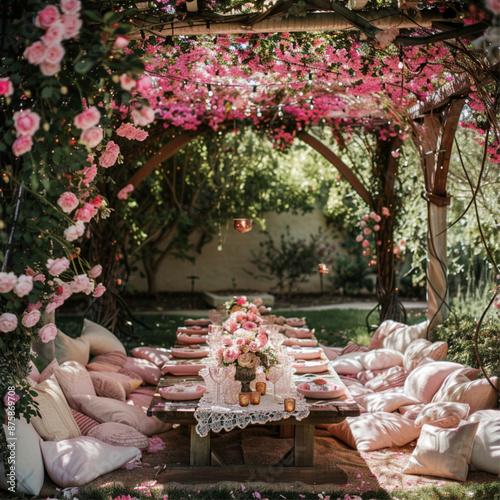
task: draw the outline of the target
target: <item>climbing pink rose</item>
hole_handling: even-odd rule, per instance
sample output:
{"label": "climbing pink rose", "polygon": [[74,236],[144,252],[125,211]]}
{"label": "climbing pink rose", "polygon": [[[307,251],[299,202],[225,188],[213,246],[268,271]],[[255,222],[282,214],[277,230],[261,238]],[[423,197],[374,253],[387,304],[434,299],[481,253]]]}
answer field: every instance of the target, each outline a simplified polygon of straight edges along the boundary
{"label": "climbing pink rose", "polygon": [[365,249],[366,248],[369,246],[369,241],[367,240],[363,240],[362,245]]}
{"label": "climbing pink rose", "polygon": [[109,141],[104,152],[101,156],[99,160],[99,165],[105,168],[108,168],[112,166],[116,163],[120,150],[119,146],[113,141]]}
{"label": "climbing pink rose", "polygon": [[27,59],[30,64],[38,65],[43,62],[45,55],[46,48],[44,44],[40,41],[33,42],[33,44],[26,48],[23,55]]}
{"label": "climbing pink rose", "polygon": [[116,40],[115,38],[114,46],[118,49],[123,49],[127,47],[129,43],[129,39],[127,37],[123,36],[117,36]]}
{"label": "climbing pink rose", "polygon": [[380,230],[380,226],[377,224],[376,224],[373,229],[375,230],[373,231],[378,231]]}
{"label": "climbing pink rose", "polygon": [[383,207],[382,210],[382,215],[386,217],[389,217],[391,215],[389,209],[387,207]]}
{"label": "climbing pink rose", "polygon": [[83,292],[88,295],[94,290],[94,283],[90,281],[86,274],[82,274],[74,277],[73,281],[69,283],[72,293],[76,293]]}
{"label": "climbing pink rose", "polygon": [[12,395],[8,393],[4,396],[3,400],[5,407],[7,407],[11,406],[17,402],[20,398],[20,396],[16,393],[15,393]]}
{"label": "climbing pink rose", "polygon": [[33,276],[33,281],[39,281],[43,283],[45,283],[46,279],[45,275],[40,273]]}
{"label": "climbing pink rose", "polygon": [[4,333],[7,333],[13,331],[17,328],[18,322],[17,316],[11,313],[3,313],[0,317],[0,331]]}
{"label": "climbing pink rose", "polygon": [[26,310],[28,313],[34,310],[37,310],[41,308],[42,307],[42,303],[39,301],[35,303],[29,303]]}
{"label": "climbing pink rose", "polygon": [[63,46],[59,43],[55,43],[47,47],[45,54],[44,62],[52,65],[56,65],[60,63],[64,56],[65,52]]}
{"label": "climbing pink rose", "polygon": [[123,73],[120,77],[120,82],[122,89],[128,91],[132,90],[135,86],[136,83],[134,79]]}
{"label": "climbing pink rose", "polygon": [[380,215],[376,215],[375,220],[375,222],[379,223],[381,221],[381,217]]}
{"label": "climbing pink rose", "polygon": [[66,14],[77,14],[81,9],[81,2],[78,0],[61,0],[60,3],[60,7],[63,13]]}
{"label": "climbing pink rose", "polygon": [[72,14],[64,14],[61,16],[61,20],[65,29],[65,34],[64,39],[70,39],[77,36],[80,32],[82,25],[82,20],[78,17]]}
{"label": "climbing pink rose", "polygon": [[39,11],[35,19],[35,25],[39,28],[46,29],[50,27],[53,23],[59,20],[61,16],[59,11],[57,7],[53,5],[48,5],[40,11]]}
{"label": "climbing pink rose", "polygon": [[83,235],[85,230],[83,221],[79,220],[78,220],[75,225],[73,225],[67,228],[64,232],[64,236],[66,240],[70,242],[75,240],[82,236]]}
{"label": "climbing pink rose", "polygon": [[75,116],[73,120],[73,124],[79,129],[84,130],[89,128],[94,127],[98,124],[101,118],[101,114],[96,106],[92,106]]}
{"label": "climbing pink rose", "polygon": [[63,39],[65,34],[65,30],[64,26],[60,20],[52,24],[52,25],[45,33],[41,38],[46,46],[50,46],[54,44],[59,44]]}
{"label": "climbing pink rose", "polygon": [[241,296],[236,298],[236,303],[239,305],[244,305],[246,302],[246,297]]}
{"label": "climbing pink rose", "polygon": [[392,157],[395,158],[399,158],[400,154],[398,150],[394,151],[392,151],[391,154]]}
{"label": "climbing pink rose", "polygon": [[224,353],[223,359],[225,363],[232,363],[240,356],[241,352],[240,350],[234,347],[229,347]]}
{"label": "climbing pink rose", "polygon": [[14,287],[17,283],[17,276],[12,272],[8,273],[4,272],[0,272],[0,293],[9,293]]}
{"label": "climbing pink rose", "polygon": [[358,235],[357,237],[356,235],[356,242],[361,243],[363,241],[363,237],[362,235]]}
{"label": "climbing pink rose", "polygon": [[155,118],[155,114],[152,108],[148,106],[143,106],[140,110],[136,108],[136,109],[132,110],[131,115],[135,126],[141,126],[143,127],[153,122]]}
{"label": "climbing pink rose", "polygon": [[56,74],[61,70],[61,66],[60,63],[49,63],[48,61],[44,61],[40,64],[39,68],[42,75],[47,76],[52,76]]}
{"label": "climbing pink rose", "polygon": [[56,294],[53,294],[52,299],[52,300],[47,306],[45,310],[46,313],[49,314],[64,304],[64,298]]}
{"label": "climbing pink rose", "polygon": [[90,278],[94,279],[98,277],[102,274],[102,266],[99,264],[97,264],[88,271],[88,273],[87,273]]}
{"label": "climbing pink rose", "polygon": [[83,131],[80,137],[79,142],[86,145],[90,148],[94,148],[102,141],[103,137],[103,129],[99,127],[92,127]]}
{"label": "climbing pink rose", "polygon": [[129,193],[130,193],[134,190],[134,186],[131,184],[129,184],[123,188],[119,191],[117,195],[118,199],[125,200],[128,198]]}
{"label": "climbing pink rose", "polygon": [[75,194],[69,191],[66,191],[60,195],[59,200],[58,198],[57,204],[62,208],[63,212],[67,213],[71,213],[74,209],[78,207],[79,201]]}
{"label": "climbing pink rose", "polygon": [[82,221],[86,223],[88,223],[97,212],[97,209],[92,205],[88,203],[85,203],[75,214],[74,219],[77,221]]}
{"label": "climbing pink rose", "polygon": [[47,264],[47,268],[49,272],[52,276],[57,276],[68,269],[70,265],[70,261],[65,257],[54,259],[48,259]]}
{"label": "climbing pink rose", "polygon": [[14,91],[12,81],[7,77],[3,78],[0,78],[0,96],[3,96],[8,97],[12,95]]}
{"label": "climbing pink rose", "polygon": [[31,136],[39,129],[40,121],[40,116],[36,112],[32,112],[30,109],[24,110],[16,111],[13,116],[14,122],[14,126],[18,137],[21,136]]}
{"label": "climbing pink rose", "polygon": [[16,284],[13,291],[19,297],[23,297],[29,294],[33,288],[33,276],[20,275]]}
{"label": "climbing pink rose", "polygon": [[51,341],[56,337],[57,333],[57,328],[55,324],[53,323],[48,323],[40,329],[39,334],[40,338],[43,343],[47,343]]}
{"label": "climbing pink rose", "polygon": [[93,297],[97,298],[102,296],[105,292],[106,291],[106,287],[104,285],[100,284],[98,284],[93,294]]}
{"label": "climbing pink rose", "polygon": [[140,92],[143,97],[148,97],[150,92],[151,91],[153,87],[152,78],[148,75],[143,75],[137,80],[136,85],[137,90]]}
{"label": "climbing pink rose", "polygon": [[[97,167],[95,164],[90,167],[85,167],[83,171],[84,175],[83,184],[88,187],[89,187],[90,184],[94,179],[97,174]],[[101,204],[99,203],[98,207]]]}
{"label": "climbing pink rose", "polygon": [[40,319],[41,315],[40,311],[35,309],[30,312],[25,313],[22,318],[22,325],[27,328],[31,328],[35,326],[38,322]]}

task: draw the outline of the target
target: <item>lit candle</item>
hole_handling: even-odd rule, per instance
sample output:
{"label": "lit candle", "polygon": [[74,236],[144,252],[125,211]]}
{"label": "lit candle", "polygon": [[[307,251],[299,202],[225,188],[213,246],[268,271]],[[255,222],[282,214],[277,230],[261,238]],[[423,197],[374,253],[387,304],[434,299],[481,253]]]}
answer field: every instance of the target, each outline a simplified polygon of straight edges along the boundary
{"label": "lit candle", "polygon": [[261,393],[257,391],[255,391],[250,393],[250,403],[256,405],[260,404],[260,399]]}
{"label": "lit candle", "polygon": [[250,398],[248,393],[240,393],[239,398],[239,402],[240,406],[248,406],[250,401]]}
{"label": "lit candle", "polygon": [[293,398],[286,398],[284,401],[284,405],[285,411],[289,412],[293,412],[295,409],[295,399]]}
{"label": "lit candle", "polygon": [[266,383],[264,382],[257,382],[256,385],[256,389],[261,395],[265,395],[266,393]]}

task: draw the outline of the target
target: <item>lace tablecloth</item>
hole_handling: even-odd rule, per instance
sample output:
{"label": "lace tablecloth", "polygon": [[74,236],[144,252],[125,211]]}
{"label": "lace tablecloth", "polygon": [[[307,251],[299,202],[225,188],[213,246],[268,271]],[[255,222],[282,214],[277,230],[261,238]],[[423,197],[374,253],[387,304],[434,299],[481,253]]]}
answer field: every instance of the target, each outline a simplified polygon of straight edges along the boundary
{"label": "lace tablecloth", "polygon": [[268,422],[295,417],[298,421],[306,418],[309,414],[309,410],[304,397],[300,393],[295,396],[296,402],[295,411],[291,412],[284,411],[283,403],[276,403],[272,395],[266,395],[261,397],[261,401],[259,405],[250,405],[247,407],[242,407],[238,405],[229,405],[225,404],[217,405],[214,404],[211,397],[206,394],[200,400],[199,405],[194,415],[198,423],[196,426],[196,433],[202,437],[206,436],[210,431],[219,432],[223,429],[229,431],[237,427],[244,428],[250,424],[264,424]]}

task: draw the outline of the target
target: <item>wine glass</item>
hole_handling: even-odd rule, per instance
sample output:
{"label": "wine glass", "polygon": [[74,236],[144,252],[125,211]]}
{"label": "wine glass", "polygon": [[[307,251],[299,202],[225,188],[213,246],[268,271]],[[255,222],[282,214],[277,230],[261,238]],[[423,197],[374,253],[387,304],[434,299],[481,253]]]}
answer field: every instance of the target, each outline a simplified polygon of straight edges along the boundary
{"label": "wine glass", "polygon": [[209,369],[209,374],[216,386],[217,395],[216,398],[216,404],[220,404],[220,392],[221,384],[227,376],[227,371],[225,367],[219,366],[210,366]]}
{"label": "wine glass", "polygon": [[274,366],[270,368],[267,372],[267,378],[273,385],[273,389],[274,401],[277,402],[276,391],[276,384],[281,378],[283,374],[283,372],[282,367],[278,365],[279,366]]}

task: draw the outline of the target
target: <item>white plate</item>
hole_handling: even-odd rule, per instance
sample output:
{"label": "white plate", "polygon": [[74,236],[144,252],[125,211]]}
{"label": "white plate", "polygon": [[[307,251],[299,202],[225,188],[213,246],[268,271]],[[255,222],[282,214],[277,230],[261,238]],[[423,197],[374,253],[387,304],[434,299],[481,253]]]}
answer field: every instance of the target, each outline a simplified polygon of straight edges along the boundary
{"label": "white plate", "polygon": [[332,399],[337,398],[341,396],[345,393],[345,387],[339,386],[330,386],[326,391],[320,390],[312,390],[304,388],[309,384],[304,382],[297,386],[297,391],[301,393],[308,398],[319,399]]}
{"label": "white plate", "polygon": [[291,346],[312,347],[316,347],[318,343],[317,340],[311,339],[303,339],[291,338],[287,338],[283,343],[283,345],[287,346]]}
{"label": "white plate", "polygon": [[172,386],[168,387],[163,387],[158,390],[162,398],[169,400],[189,400],[200,399],[206,390],[206,388],[202,386],[198,386],[200,390],[196,391],[171,392]]}
{"label": "white plate", "polygon": [[301,360],[297,360],[293,362],[292,366],[296,369],[296,373],[320,373],[328,370],[329,366],[329,360],[323,361],[325,360],[315,361]]}
{"label": "white plate", "polygon": [[186,319],[184,322],[185,326],[196,326],[207,327],[211,324],[211,320],[207,318],[199,318],[197,319]]}
{"label": "white plate", "polygon": [[289,327],[289,325],[286,329],[285,334],[287,337],[294,338],[304,339],[313,337],[315,330],[310,330],[307,328],[299,328]]}
{"label": "white plate", "polygon": [[202,361],[192,360],[192,362],[179,362],[171,361],[165,364],[161,369],[162,375],[169,373],[173,375],[198,375],[199,371],[205,367]]}
{"label": "white plate", "polygon": [[287,348],[287,354],[291,355],[296,359],[313,360],[314,359],[321,358],[321,353],[322,355],[323,350],[322,348],[314,347],[308,347],[294,346]]}
{"label": "white plate", "polygon": [[209,335],[196,336],[198,335],[187,335],[182,333],[177,335],[177,338],[178,342],[185,344],[205,344],[207,340],[208,336]]}
{"label": "white plate", "polygon": [[190,326],[188,327],[178,327],[177,331],[177,335],[181,334],[194,335],[201,335],[208,334],[208,328],[204,327],[194,326]]}
{"label": "white plate", "polygon": [[173,357],[180,358],[193,359],[206,357],[210,352],[208,348],[194,348],[198,345],[193,344],[190,348],[189,346],[183,347],[175,347],[171,349],[171,353]]}

